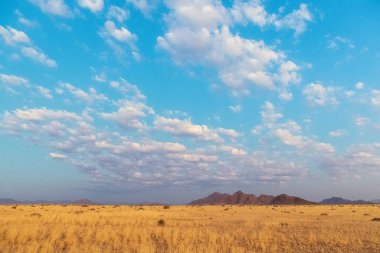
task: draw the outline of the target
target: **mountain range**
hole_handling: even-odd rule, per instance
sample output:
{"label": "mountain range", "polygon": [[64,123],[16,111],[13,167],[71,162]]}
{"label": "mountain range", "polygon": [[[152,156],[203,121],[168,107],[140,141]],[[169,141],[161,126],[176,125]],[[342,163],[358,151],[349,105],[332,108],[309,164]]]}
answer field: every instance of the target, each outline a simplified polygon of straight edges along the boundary
{"label": "mountain range", "polygon": [[310,204],[316,204],[316,203],[297,197],[284,194],[279,195],[275,196],[269,195],[261,195],[257,196],[253,194],[246,194],[241,191],[237,191],[231,195],[230,194],[222,193],[215,192],[208,196],[204,198],[195,200],[189,203],[189,205],[271,205],[269,204],[278,205],[287,205]]}
{"label": "mountain range", "polygon": [[362,199],[356,200],[350,200],[338,197],[330,197],[332,198],[325,199],[320,202],[320,204],[371,204],[376,203],[376,202],[361,200]]}

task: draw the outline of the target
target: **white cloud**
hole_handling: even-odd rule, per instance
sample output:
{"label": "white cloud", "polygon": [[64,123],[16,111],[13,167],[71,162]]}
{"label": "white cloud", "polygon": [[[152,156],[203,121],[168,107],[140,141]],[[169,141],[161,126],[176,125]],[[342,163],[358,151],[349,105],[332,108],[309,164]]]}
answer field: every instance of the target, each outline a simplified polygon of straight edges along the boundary
{"label": "white cloud", "polygon": [[6,28],[0,25],[0,35],[6,44],[11,45],[19,44],[23,43],[27,44],[30,43],[30,40],[28,36],[22,31],[17,30],[9,26],[6,27]]}
{"label": "white cloud", "polygon": [[278,52],[261,41],[250,39],[246,39],[236,34],[231,33],[230,27],[234,22],[230,14],[233,13],[236,18],[240,15],[236,8],[233,10],[225,8],[219,1],[167,1],[168,6],[171,10],[166,19],[168,27],[168,31],[164,35],[157,38],[158,47],[170,53],[176,63],[183,64],[195,64],[208,65],[217,69],[220,79],[231,89],[235,92],[239,91],[246,93],[250,85],[268,88],[273,88],[278,84],[286,85],[299,82],[300,78],[297,72],[299,68],[296,64],[288,60],[283,52]]}
{"label": "white cloud", "polygon": [[95,81],[100,82],[106,82],[107,80],[106,75],[103,73],[98,73],[100,74],[96,74],[95,77],[94,75],[92,79]]}
{"label": "white cloud", "polygon": [[310,104],[313,105],[323,106],[328,105],[337,105],[338,103],[337,99],[335,98],[334,93],[336,92],[336,88],[332,87],[326,87],[321,84],[317,83],[311,83],[306,86],[303,91],[303,94]]}
{"label": "white cloud", "polygon": [[150,15],[151,12],[156,8],[156,4],[157,4],[155,0],[127,0],[127,2],[132,4],[136,9],[138,9],[146,16]]}
{"label": "white cloud", "polygon": [[126,43],[130,45],[131,46],[135,44],[133,43],[137,40],[137,36],[134,34],[133,34],[127,29],[123,27],[122,27],[119,29],[117,29],[115,24],[113,21],[107,20],[104,26],[104,27],[107,34],[118,41]]}
{"label": "white cloud", "polygon": [[368,118],[359,116],[360,117],[356,117],[355,120],[355,124],[358,126],[364,126],[368,124],[369,123],[369,119]]}
{"label": "white cloud", "polygon": [[141,130],[147,127],[146,126],[142,119],[149,115],[154,115],[154,110],[141,101],[135,101],[125,100],[119,102],[120,106],[116,112],[108,113],[102,113],[100,114],[102,118],[116,122],[120,127],[127,129],[137,129]]}
{"label": "white cloud", "polygon": [[54,98],[53,97],[50,90],[42,86],[37,86],[37,89],[40,94],[46,98],[50,99]]}
{"label": "white cloud", "polygon": [[306,144],[307,143],[303,140],[302,136],[293,135],[289,130],[285,129],[276,129],[275,132],[275,134],[282,142],[283,143],[290,146],[294,146],[297,148],[303,148]]}
{"label": "white cloud", "polygon": [[363,89],[365,85],[363,82],[359,82],[355,84],[355,88],[359,90]]}
{"label": "white cloud", "polygon": [[294,30],[296,36],[302,33],[306,30],[307,22],[309,22],[313,20],[313,19],[312,15],[308,9],[308,7],[305,3],[301,3],[299,9],[293,11],[282,18],[278,18],[274,21],[274,25],[278,28],[283,29],[290,29]]}
{"label": "white cloud", "polygon": [[45,13],[59,16],[64,17],[71,17],[74,15],[73,14],[69,7],[65,4],[64,0],[28,0],[32,3],[37,6]]}
{"label": "white cloud", "polygon": [[104,4],[103,0],[78,0],[78,4],[80,7],[89,9],[90,11],[96,13],[94,12],[99,12],[103,10]]}
{"label": "white cloud", "polygon": [[49,153],[49,156],[54,159],[65,159],[66,157],[66,155],[57,153]]}
{"label": "white cloud", "polygon": [[371,92],[372,96],[371,101],[372,105],[376,106],[380,106],[380,90],[372,90]]}
{"label": "white cloud", "polygon": [[26,57],[30,58],[35,61],[52,68],[55,67],[57,67],[57,63],[46,55],[44,53],[40,52],[34,48],[30,47],[22,47],[21,51]]}
{"label": "white cloud", "polygon": [[291,101],[293,98],[293,94],[287,91],[282,91],[281,93],[280,91],[279,98],[280,99],[284,101]]}
{"label": "white cloud", "polygon": [[350,48],[355,48],[355,46],[350,39],[341,36],[337,36],[332,39],[331,38],[328,42],[327,48],[330,49],[337,49],[342,45],[344,45]]}
{"label": "white cloud", "polygon": [[236,138],[240,136],[240,135],[236,130],[232,129],[221,128],[217,128],[216,131],[217,132],[224,135],[228,136],[232,138]]}
{"label": "white cloud", "polygon": [[107,14],[107,19],[114,19],[121,23],[122,23],[127,19],[129,14],[123,9],[117,6],[111,6],[108,11]]}
{"label": "white cloud", "polygon": [[232,110],[232,111],[237,113],[241,111],[242,108],[241,105],[236,105],[234,106],[229,106],[229,109]]}
{"label": "white cloud", "polygon": [[0,82],[2,85],[13,86],[17,86],[28,85],[29,81],[23,77],[18,76],[14,75],[0,74]]}
{"label": "white cloud", "polygon": [[234,156],[246,156],[247,154],[247,152],[246,151],[242,149],[238,149],[234,147],[223,145],[221,146],[221,150],[229,153]]}
{"label": "white cloud", "polygon": [[[28,109],[24,110],[18,109],[13,112],[14,116],[20,119],[34,121],[52,120],[56,119],[71,120],[79,120],[80,116],[74,113],[62,110],[54,110],[43,108],[39,109]],[[9,113],[5,113],[6,117],[12,115]]]}
{"label": "white cloud", "polygon": [[263,5],[260,1],[249,1],[245,2],[241,1],[236,1],[233,6],[231,13],[232,17],[236,23],[244,23],[247,21],[251,22],[256,25],[263,27],[273,22],[276,16],[268,14]]}
{"label": "white cloud", "polygon": [[218,142],[222,142],[223,140],[216,132],[205,125],[198,125],[191,123],[191,119],[187,119],[183,120],[179,119],[166,118],[161,116],[157,116],[154,121],[154,125],[158,130],[169,133],[175,136],[181,136],[194,137],[206,141]]}
{"label": "white cloud", "polygon": [[24,17],[24,15],[17,9],[16,8],[15,13],[18,19],[18,22],[23,25],[29,27],[34,27],[38,26],[38,22],[35,20],[30,20]]}
{"label": "white cloud", "polygon": [[70,93],[72,94],[77,98],[88,103],[92,103],[95,101],[104,101],[108,99],[104,94],[98,93],[97,92],[94,88],[89,88],[89,90],[90,91],[86,92],[83,90],[76,87],[69,83],[62,83],[61,82],[60,87],[65,89]]}
{"label": "white cloud", "polygon": [[283,117],[283,114],[279,113],[271,102],[267,101],[263,104],[261,113],[260,113],[264,123],[267,127],[271,127],[277,120]]}
{"label": "white cloud", "polygon": [[329,134],[329,136],[334,137],[340,137],[346,135],[347,135],[347,131],[344,129],[339,129],[335,131],[330,131]]}

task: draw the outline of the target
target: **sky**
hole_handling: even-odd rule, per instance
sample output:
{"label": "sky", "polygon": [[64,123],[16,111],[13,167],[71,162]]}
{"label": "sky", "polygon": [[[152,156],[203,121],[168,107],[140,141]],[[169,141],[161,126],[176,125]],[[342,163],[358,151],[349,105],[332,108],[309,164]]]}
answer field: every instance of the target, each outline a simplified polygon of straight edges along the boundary
{"label": "sky", "polygon": [[0,196],[22,200],[65,200],[87,198],[101,202],[118,202],[135,203],[145,201],[172,203],[186,203],[216,191],[231,193],[240,190],[256,194],[291,194],[315,201],[334,196],[356,199],[380,199],[380,123],[380,2],[376,0],[316,1],[230,0],[16,0],[0,2]]}

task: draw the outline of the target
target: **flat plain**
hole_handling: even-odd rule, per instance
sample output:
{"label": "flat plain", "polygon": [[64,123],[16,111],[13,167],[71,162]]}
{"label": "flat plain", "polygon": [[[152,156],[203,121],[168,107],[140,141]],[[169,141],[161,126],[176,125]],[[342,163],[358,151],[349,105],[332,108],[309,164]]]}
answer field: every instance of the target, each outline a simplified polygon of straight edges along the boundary
{"label": "flat plain", "polygon": [[2,205],[0,209],[0,253],[19,252],[31,253],[56,252],[178,252],[182,253],[195,252],[219,253],[224,252],[342,252],[380,252],[380,222],[375,218],[380,218],[380,205],[319,205],[297,206],[162,206],[132,206],[92,205],[88,206],[60,205]]}

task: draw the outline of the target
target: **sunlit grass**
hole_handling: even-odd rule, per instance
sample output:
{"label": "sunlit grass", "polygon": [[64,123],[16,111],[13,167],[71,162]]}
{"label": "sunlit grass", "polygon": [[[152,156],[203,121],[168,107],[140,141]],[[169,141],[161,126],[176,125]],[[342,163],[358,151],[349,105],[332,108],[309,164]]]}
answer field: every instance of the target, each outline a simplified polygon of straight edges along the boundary
{"label": "sunlit grass", "polygon": [[355,206],[201,206],[173,206],[169,207],[157,206],[99,206],[26,205],[22,206],[0,206],[0,253],[17,252],[147,252],[205,252],[209,253],[234,252],[380,252],[380,222],[371,220],[380,217],[380,206],[375,205]]}

